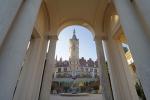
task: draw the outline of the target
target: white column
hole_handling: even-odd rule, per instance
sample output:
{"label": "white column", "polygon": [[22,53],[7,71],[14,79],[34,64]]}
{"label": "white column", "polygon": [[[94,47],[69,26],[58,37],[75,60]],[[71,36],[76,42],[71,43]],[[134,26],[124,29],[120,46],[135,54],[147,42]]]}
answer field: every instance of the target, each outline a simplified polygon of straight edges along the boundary
{"label": "white column", "polygon": [[98,38],[95,38],[96,48],[97,52],[97,56],[99,69],[100,71],[99,70],[100,76],[100,81],[101,89],[100,89],[103,94],[104,94],[105,100],[112,100],[113,99],[112,96],[111,89],[110,85],[109,78],[107,70],[106,65],[104,54],[103,46],[102,43],[102,39]]}
{"label": "white column", "polygon": [[47,56],[45,68],[44,73],[42,85],[40,96],[40,99],[38,100],[49,100],[50,98],[50,94],[52,79],[54,69],[53,71],[55,63],[55,52],[56,46],[57,36],[51,36],[50,39],[49,50]]}
{"label": "white column", "polygon": [[116,45],[118,45],[119,53],[121,56],[122,61],[123,63],[123,67],[122,65],[124,72],[125,70],[125,73],[127,80],[130,91],[130,93],[132,96],[132,100],[139,100],[139,98],[137,94],[134,82],[134,80],[132,80],[131,71],[130,73],[129,66],[127,60],[125,56],[125,53],[123,49],[122,45],[118,40],[118,44]]}
{"label": "white column", "polygon": [[128,41],[128,43],[130,47],[134,60],[135,65],[136,65],[138,77],[139,77],[145,93],[147,99],[150,100],[150,76],[150,60],[149,62],[150,56],[150,52],[149,54],[150,48],[150,39],[148,35],[142,26],[142,23],[140,23],[138,18],[133,8],[133,6],[130,0],[114,0],[114,3],[118,12],[123,29]]}
{"label": "white column", "polygon": [[41,2],[41,0],[26,0],[20,9],[13,24],[11,28],[7,34],[7,36],[1,47],[0,52],[0,96],[2,100],[11,100],[13,96],[13,94],[19,74],[23,61],[26,51],[28,43],[30,39],[34,24]]}
{"label": "white column", "polygon": [[150,22],[149,17],[150,19],[150,12],[149,14],[150,8],[149,4],[150,6],[150,1],[148,0],[133,0],[133,5],[135,5],[135,9],[139,15],[139,19],[140,17],[142,24],[143,22],[143,26],[147,29],[148,32],[149,30],[149,36],[150,34]]}
{"label": "white column", "polygon": [[122,100],[118,98],[120,97],[117,97],[122,95],[119,95],[119,91],[117,90],[119,90],[119,86],[117,86],[118,81],[117,83],[117,76],[119,76],[115,74],[117,74],[115,71],[115,69],[112,64],[112,59],[114,58],[111,58],[111,53],[110,52],[112,51],[108,51],[111,49],[109,49],[109,45],[107,41],[105,39],[104,43],[105,51],[107,59],[108,67],[110,76],[112,89],[113,93],[114,100]]}
{"label": "white column", "polygon": [[113,38],[109,38],[112,36],[109,36],[107,41],[106,39],[105,42],[105,46],[107,51],[106,51],[108,63],[109,71],[111,77],[110,77],[111,79],[112,87],[114,98],[116,100],[138,100],[138,98],[134,87],[130,79],[130,75],[128,68],[127,62],[124,56],[123,51],[119,50],[122,48],[118,45],[118,42],[117,41],[112,39]]}
{"label": "white column", "polygon": [[19,10],[19,6],[20,7],[23,0],[0,0],[0,27],[1,25],[0,30],[0,48],[4,40],[5,36],[6,36],[9,29],[13,22],[13,20],[14,20],[18,10]]}
{"label": "white column", "polygon": [[44,64],[46,56],[47,42],[48,42],[47,39],[39,38],[33,38],[35,39],[31,39],[30,44],[28,55],[27,54],[26,61],[24,63],[23,68],[21,72],[21,75],[20,75],[16,90],[14,97],[14,99],[12,100],[37,100],[38,98],[39,93],[40,89],[40,85],[42,77],[42,73],[44,68]]}

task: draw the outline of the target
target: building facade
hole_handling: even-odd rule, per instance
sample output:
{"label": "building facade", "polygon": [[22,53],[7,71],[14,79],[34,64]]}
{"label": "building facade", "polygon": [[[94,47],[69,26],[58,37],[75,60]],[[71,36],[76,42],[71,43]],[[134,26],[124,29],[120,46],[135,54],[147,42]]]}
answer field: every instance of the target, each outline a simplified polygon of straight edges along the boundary
{"label": "building facade", "polygon": [[[99,76],[99,72],[98,65],[97,61],[94,61],[90,58],[89,60],[85,60],[83,56],[82,58],[78,60],[79,64],[77,65],[79,65],[76,69],[75,71],[73,67],[73,69],[70,67],[72,67],[70,63],[71,62],[66,60],[64,61],[63,62],[61,58],[58,62],[57,60],[56,63],[54,73],[54,78],[59,78],[60,76],[60,78],[64,76],[61,76],[61,73],[65,73],[69,75],[67,77],[67,75],[63,77],[73,78],[71,77],[76,76],[78,78],[83,78],[81,77],[85,78],[83,77],[87,78],[85,77],[89,78],[87,77],[92,78],[98,78]],[[75,72],[75,73],[72,72],[76,71]]]}

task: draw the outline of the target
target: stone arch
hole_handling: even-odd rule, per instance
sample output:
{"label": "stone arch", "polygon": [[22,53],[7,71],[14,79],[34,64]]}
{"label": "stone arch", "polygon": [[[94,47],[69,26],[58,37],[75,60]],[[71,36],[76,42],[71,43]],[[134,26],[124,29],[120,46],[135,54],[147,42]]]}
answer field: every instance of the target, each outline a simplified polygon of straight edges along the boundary
{"label": "stone arch", "polygon": [[47,34],[50,30],[50,18],[47,7],[45,2],[43,1],[39,10],[39,13],[38,13],[34,28],[36,31],[40,36],[44,36],[47,35]]}
{"label": "stone arch", "polygon": [[57,32],[58,37],[59,35],[59,33],[65,28],[72,25],[78,25],[86,28],[92,33],[93,39],[95,36],[95,31],[92,25],[87,22],[88,21],[82,20],[68,20],[66,21],[65,21],[59,25]]}
{"label": "stone arch", "polygon": [[107,34],[111,31],[110,28],[111,16],[113,15],[117,15],[117,13],[115,9],[114,5],[111,1],[110,3],[108,3],[104,13],[103,21],[103,25],[102,28],[103,32],[105,32]]}

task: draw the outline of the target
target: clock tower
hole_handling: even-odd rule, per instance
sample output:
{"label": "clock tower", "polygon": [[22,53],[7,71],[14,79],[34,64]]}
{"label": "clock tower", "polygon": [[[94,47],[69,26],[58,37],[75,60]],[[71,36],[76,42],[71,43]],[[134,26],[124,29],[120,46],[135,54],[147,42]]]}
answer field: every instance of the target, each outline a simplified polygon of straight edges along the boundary
{"label": "clock tower", "polygon": [[72,70],[74,75],[75,75],[75,72],[79,66],[79,39],[77,39],[76,34],[74,33],[76,33],[74,29],[73,34],[72,38],[69,40],[70,46],[69,47],[69,51],[70,55],[69,53],[69,59],[71,70]]}

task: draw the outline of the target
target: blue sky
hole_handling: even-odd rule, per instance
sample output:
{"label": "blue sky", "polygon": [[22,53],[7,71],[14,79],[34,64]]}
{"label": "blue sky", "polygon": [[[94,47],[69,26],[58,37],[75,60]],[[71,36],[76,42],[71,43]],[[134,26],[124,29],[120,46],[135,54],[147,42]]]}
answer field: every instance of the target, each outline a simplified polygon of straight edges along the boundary
{"label": "blue sky", "polygon": [[56,50],[56,54],[54,54],[58,56],[57,57],[59,60],[61,56],[63,59],[64,60],[68,60],[69,58],[69,39],[72,38],[74,28],[76,31],[76,35],[79,40],[79,56],[80,58],[83,57],[86,59],[93,58],[91,59],[95,60],[97,59],[96,50],[95,44],[92,34],[88,29],[81,26],[73,25],[74,26],[70,26],[63,29],[60,33],[58,38],[59,40],[57,41]]}

